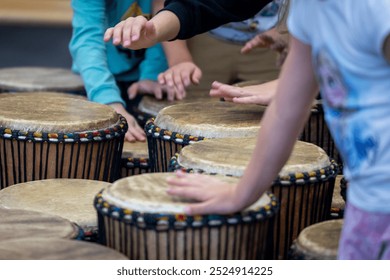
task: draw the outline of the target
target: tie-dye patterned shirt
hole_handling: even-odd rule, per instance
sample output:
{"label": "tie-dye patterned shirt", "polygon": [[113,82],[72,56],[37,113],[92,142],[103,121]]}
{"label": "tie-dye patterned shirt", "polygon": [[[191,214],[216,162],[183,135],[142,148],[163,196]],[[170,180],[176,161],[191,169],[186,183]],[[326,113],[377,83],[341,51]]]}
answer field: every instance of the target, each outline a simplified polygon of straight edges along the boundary
{"label": "tie-dye patterned shirt", "polygon": [[324,103],[327,121],[337,146],[341,153],[345,164],[344,174],[349,181],[348,196],[348,201],[357,207],[368,211],[385,212],[390,213],[390,129],[390,71],[390,65],[386,60],[383,54],[383,42],[390,33],[390,0],[366,0],[362,1],[350,0],[292,0],[290,14],[288,21],[289,30],[293,36],[312,47],[312,56]]}

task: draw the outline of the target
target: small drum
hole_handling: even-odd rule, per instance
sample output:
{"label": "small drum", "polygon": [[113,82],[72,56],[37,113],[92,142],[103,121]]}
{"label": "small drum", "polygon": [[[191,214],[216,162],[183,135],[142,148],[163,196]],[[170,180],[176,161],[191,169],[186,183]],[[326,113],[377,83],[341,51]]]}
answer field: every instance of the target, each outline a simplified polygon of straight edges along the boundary
{"label": "small drum", "polygon": [[207,103],[215,101],[218,101],[218,99],[212,98],[210,97],[208,92],[194,92],[187,95],[184,99],[180,100],[169,101],[166,99],[159,100],[152,96],[145,95],[140,102],[134,112],[136,116],[138,121],[144,126],[150,118],[155,118],[162,109],[174,105],[188,103],[199,102],[203,102]]}
{"label": "small drum", "polygon": [[9,68],[0,68],[0,92],[34,92],[45,91],[64,92],[80,94],[85,94],[84,85],[80,76],[75,74],[70,70],[62,68],[38,67],[13,67]]}
{"label": "small drum", "polygon": [[3,241],[0,242],[0,259],[3,260],[126,260],[126,257],[120,253],[96,243],[92,243],[81,241],[56,238],[23,238],[21,239],[15,239]]}
{"label": "small drum", "polygon": [[148,147],[146,142],[137,142],[131,143],[126,141],[124,143],[122,155],[121,166],[121,178],[150,172],[150,168],[148,151]]}
{"label": "small drum", "polygon": [[[273,216],[278,207],[275,197],[269,193],[264,195],[256,202],[242,212],[227,216],[223,215],[185,216],[183,209],[186,201],[166,194],[167,185],[166,179],[173,174],[165,173],[149,173],[120,179],[96,196],[95,207],[98,213],[99,225],[99,231],[103,244],[121,252],[131,259],[169,260],[176,259],[266,259]],[[223,179],[232,182],[237,182],[236,178],[223,177]]]}
{"label": "small drum", "polygon": [[260,127],[260,121],[264,112],[266,107],[255,105],[244,105],[234,104],[230,102],[215,102],[207,103],[197,102],[170,106],[161,110],[156,119],[150,119],[145,127],[149,149],[149,156],[151,163],[152,172],[168,172],[169,162],[173,155],[186,145],[208,138],[245,137],[256,136]]}
{"label": "small drum", "polygon": [[0,218],[1,222],[0,231],[0,242],[4,240],[26,238],[30,237],[51,238],[79,239],[83,239],[83,232],[78,226],[68,220],[55,215],[40,212],[23,210],[21,209],[6,209],[0,208]]}
{"label": "small drum", "polygon": [[302,230],[298,237],[294,242],[289,253],[289,258],[296,260],[336,260],[337,257],[339,241],[343,224],[343,219],[338,219],[336,220],[332,220],[326,221],[312,225]]}
{"label": "small drum", "polygon": [[85,239],[89,241],[97,241],[97,220],[96,213],[93,206],[93,202],[94,198],[98,192],[107,187],[110,183],[99,181],[76,179],[51,179],[47,180],[40,180],[17,184],[6,188],[0,191],[0,207],[10,209],[21,209],[29,211],[36,211],[59,216],[76,224],[83,230]]}
{"label": "small drum", "polygon": [[345,206],[345,200],[342,195],[343,191],[342,191],[345,180],[343,180],[343,175],[337,175],[336,177],[334,190],[333,194],[330,215],[331,220],[332,219],[338,219],[343,218],[344,214]]}
{"label": "small drum", "polygon": [[108,181],[112,182],[119,177],[119,169],[124,136],[127,130],[127,124],[125,119],[119,115],[109,106],[74,98],[70,98],[45,94],[21,94],[9,95],[1,98],[0,107],[0,189],[18,183],[36,180],[55,178],[76,178]]}
{"label": "small drum", "polygon": [[[285,259],[292,243],[302,229],[309,225],[329,219],[335,177],[337,170],[336,165],[330,162],[328,157],[322,149],[310,143],[297,141],[289,159],[271,186],[271,191],[281,201],[280,214],[276,216],[274,244],[274,258]],[[209,174],[217,174],[241,177],[252,155],[256,142],[255,137],[243,138],[208,139],[183,148],[179,154],[171,159],[171,170],[181,169],[187,172],[203,172]]]}

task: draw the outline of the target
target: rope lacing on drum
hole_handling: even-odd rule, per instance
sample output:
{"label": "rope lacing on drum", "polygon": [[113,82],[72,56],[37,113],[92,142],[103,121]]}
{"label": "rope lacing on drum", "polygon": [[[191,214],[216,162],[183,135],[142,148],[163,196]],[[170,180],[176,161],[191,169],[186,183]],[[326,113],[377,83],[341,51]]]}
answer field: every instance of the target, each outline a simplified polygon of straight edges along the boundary
{"label": "rope lacing on drum", "polygon": [[[320,169],[307,172],[303,172],[291,173],[287,175],[283,176],[279,176],[273,181],[273,185],[302,185],[324,181],[336,176],[338,172],[338,167],[337,163],[332,159],[329,166]],[[200,169],[186,168],[180,165],[178,162],[179,153],[177,153],[170,160],[169,168],[169,172],[173,172],[179,170],[188,173],[204,173],[210,175],[215,175],[215,173],[208,173],[205,171]],[[230,174],[226,174],[225,176],[229,176],[236,177]]]}
{"label": "rope lacing on drum", "polygon": [[119,124],[116,124],[104,129],[80,132],[66,133],[49,132],[33,131],[13,130],[9,128],[0,127],[0,138],[9,139],[17,139],[22,141],[43,142],[60,142],[58,143],[67,142],[92,142],[105,141],[110,139],[119,137],[125,134],[128,130],[128,126],[125,118],[120,115],[120,120]]}
{"label": "rope lacing on drum", "polygon": [[256,209],[248,211],[244,213],[238,213],[230,215],[205,215],[189,216],[182,214],[147,213],[144,213],[127,209],[122,209],[107,202],[103,197],[103,190],[94,198],[94,205],[97,211],[100,215],[107,216],[113,219],[144,229],[152,229],[158,231],[163,231],[173,229],[179,230],[187,228],[197,228],[206,226],[209,227],[219,227],[225,225],[232,225],[242,223],[253,223],[257,221],[266,219],[275,215],[279,209],[279,203],[277,199],[272,193],[268,192],[267,193],[271,201],[267,204]]}
{"label": "rope lacing on drum", "polygon": [[205,139],[204,137],[200,136],[194,136],[187,134],[181,134],[176,132],[172,132],[168,130],[160,128],[161,127],[156,126],[154,122],[155,118],[150,118],[147,122],[145,126],[145,131],[147,136],[150,136],[154,138],[158,138],[165,141],[172,141],[177,144],[186,145],[188,145],[194,142],[197,142]]}

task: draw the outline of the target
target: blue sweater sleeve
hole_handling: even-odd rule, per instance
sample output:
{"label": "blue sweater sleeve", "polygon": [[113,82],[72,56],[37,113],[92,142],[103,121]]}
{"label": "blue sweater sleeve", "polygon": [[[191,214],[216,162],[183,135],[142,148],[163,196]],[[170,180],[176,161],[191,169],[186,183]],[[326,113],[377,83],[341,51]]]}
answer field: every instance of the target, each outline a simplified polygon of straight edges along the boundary
{"label": "blue sweater sleeve", "polygon": [[120,91],[116,84],[114,76],[110,71],[108,66],[107,59],[106,46],[103,38],[107,25],[105,15],[105,1],[99,0],[72,0],[72,6],[74,14],[72,23],[73,27],[73,32],[71,41],[69,47],[71,55],[73,59],[73,69],[80,73],[84,82],[88,97],[92,101],[104,104],[117,103],[125,104],[121,96]]}

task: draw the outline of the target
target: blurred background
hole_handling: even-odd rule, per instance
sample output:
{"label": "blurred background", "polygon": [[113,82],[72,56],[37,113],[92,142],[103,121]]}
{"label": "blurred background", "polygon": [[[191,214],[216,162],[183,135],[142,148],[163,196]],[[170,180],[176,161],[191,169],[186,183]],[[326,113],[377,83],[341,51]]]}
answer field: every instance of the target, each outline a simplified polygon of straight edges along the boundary
{"label": "blurred background", "polygon": [[68,44],[70,40],[72,31],[71,27],[72,13],[70,4],[70,0],[0,0],[0,67],[25,66],[46,66],[71,68],[71,58],[68,49]]}

